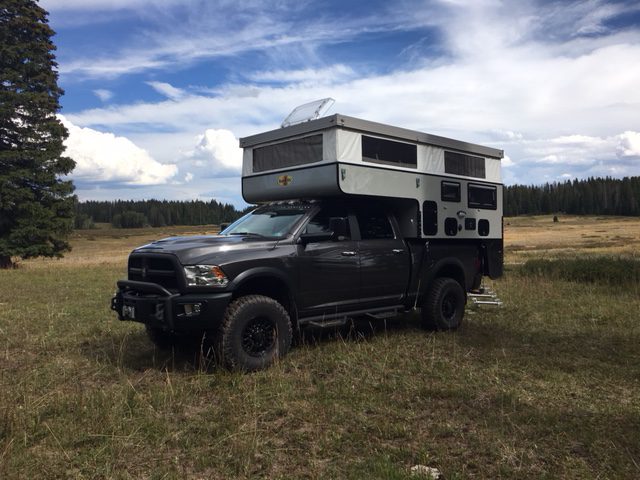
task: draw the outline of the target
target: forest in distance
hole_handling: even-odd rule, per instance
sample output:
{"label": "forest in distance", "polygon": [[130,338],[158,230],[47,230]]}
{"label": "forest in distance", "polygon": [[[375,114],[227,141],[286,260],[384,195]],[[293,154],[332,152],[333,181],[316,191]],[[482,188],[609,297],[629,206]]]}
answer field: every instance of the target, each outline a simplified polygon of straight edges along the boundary
{"label": "forest in distance", "polygon": [[[539,186],[513,185],[504,187],[504,216],[553,214],[560,213],[583,215],[608,215],[631,216],[640,215],[640,177],[628,177],[617,179],[607,177],[548,183]],[[208,201],[194,200],[190,201],[146,200],[135,201],[129,200],[116,200],[114,201],[88,201],[76,203],[76,228],[81,229],[91,228],[97,223],[108,223],[117,228],[132,228],[148,226],[157,227],[179,225],[201,225],[227,223],[233,221],[254,207],[239,210],[230,204],[221,203],[215,200]]]}

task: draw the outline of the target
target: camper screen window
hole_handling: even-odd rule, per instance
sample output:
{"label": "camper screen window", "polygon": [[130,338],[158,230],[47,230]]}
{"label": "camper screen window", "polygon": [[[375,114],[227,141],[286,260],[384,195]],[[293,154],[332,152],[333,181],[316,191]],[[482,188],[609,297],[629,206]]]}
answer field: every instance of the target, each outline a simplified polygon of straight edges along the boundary
{"label": "camper screen window", "polygon": [[322,161],[322,134],[319,134],[257,148],[253,149],[253,173],[285,168],[318,162]]}
{"label": "camper screen window", "polygon": [[397,142],[362,135],[362,149],[363,161],[368,162],[395,166],[409,168],[417,168],[417,146],[412,144]]}
{"label": "camper screen window", "polygon": [[469,208],[489,209],[496,210],[497,206],[497,188],[493,186],[472,184],[468,184],[468,204]]}
{"label": "camper screen window", "polygon": [[481,157],[477,157],[454,152],[446,151],[444,152],[445,164],[445,172],[450,174],[481,178],[485,178],[485,159]]}

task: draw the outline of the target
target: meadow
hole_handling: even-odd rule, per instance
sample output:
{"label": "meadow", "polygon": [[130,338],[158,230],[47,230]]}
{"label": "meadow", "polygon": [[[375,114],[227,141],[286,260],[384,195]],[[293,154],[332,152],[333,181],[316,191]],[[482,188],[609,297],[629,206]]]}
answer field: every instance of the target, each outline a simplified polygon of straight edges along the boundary
{"label": "meadow", "polygon": [[286,478],[407,479],[414,464],[437,467],[447,480],[469,478],[601,479],[640,478],[640,287],[637,275],[640,258],[640,218],[561,217],[557,223],[546,217],[505,218],[506,270],[504,278],[489,283],[505,304],[500,308],[469,308],[462,328],[456,332],[421,331],[416,313],[375,324],[360,320],[347,328],[308,336],[272,369],[250,374],[223,371],[201,356],[197,340],[168,352],[158,350],[148,341],[141,325],[119,321],[108,306],[117,279],[125,277],[126,257],[132,247],[172,234],[214,233],[216,226],[128,230],[96,229],[73,234],[73,251],[60,260],[40,259],[20,262],[19,268],[0,273],[0,478],[138,478],[167,479]]}

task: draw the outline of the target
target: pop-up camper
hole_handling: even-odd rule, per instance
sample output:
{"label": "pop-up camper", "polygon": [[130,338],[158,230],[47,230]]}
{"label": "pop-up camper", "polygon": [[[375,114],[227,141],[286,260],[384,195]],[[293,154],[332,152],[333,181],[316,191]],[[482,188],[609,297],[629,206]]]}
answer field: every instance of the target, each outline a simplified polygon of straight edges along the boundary
{"label": "pop-up camper", "polygon": [[248,203],[258,203],[280,200],[354,196],[367,196],[390,200],[395,210],[405,237],[436,239],[502,239],[502,217],[501,150],[461,141],[335,114],[330,116],[243,138],[239,141],[243,150],[242,193]]}

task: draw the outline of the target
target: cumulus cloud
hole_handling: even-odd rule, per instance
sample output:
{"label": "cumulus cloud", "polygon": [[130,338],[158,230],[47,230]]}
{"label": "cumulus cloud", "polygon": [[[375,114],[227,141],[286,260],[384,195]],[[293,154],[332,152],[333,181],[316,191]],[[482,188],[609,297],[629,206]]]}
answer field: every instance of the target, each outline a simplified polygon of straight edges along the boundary
{"label": "cumulus cloud", "polygon": [[626,131],[618,136],[617,139],[618,141],[617,152],[620,157],[634,157],[640,160],[640,132]]}
{"label": "cumulus cloud", "polygon": [[242,150],[239,146],[239,141],[231,131],[223,129],[207,129],[204,134],[197,137],[197,143],[194,149],[186,155],[198,167],[203,167],[208,174],[227,173],[239,175],[242,167]]}
{"label": "cumulus cloud", "polygon": [[502,167],[507,167],[505,168],[511,167],[515,165],[513,161],[510,156],[505,154],[501,162]]}
{"label": "cumulus cloud", "polygon": [[76,180],[89,183],[116,183],[130,185],[153,185],[166,183],[169,179],[176,175],[178,169],[176,165],[162,164],[156,161],[145,151],[126,138],[117,136],[111,133],[105,133],[89,128],[83,128],[75,125],[60,114],[60,119],[69,132],[69,136],[64,143],[66,150],[65,154],[76,161],[76,167],[71,175]]}

